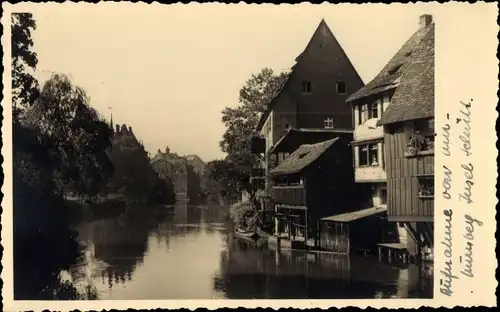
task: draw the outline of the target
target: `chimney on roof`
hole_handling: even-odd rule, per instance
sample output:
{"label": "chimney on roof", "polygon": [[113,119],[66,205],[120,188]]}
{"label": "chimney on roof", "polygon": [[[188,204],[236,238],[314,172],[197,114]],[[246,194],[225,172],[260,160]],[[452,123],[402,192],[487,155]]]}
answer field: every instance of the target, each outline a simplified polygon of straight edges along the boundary
{"label": "chimney on roof", "polygon": [[432,22],[432,15],[426,14],[422,15],[421,15],[419,19],[419,28],[422,29],[423,29],[429,26]]}
{"label": "chimney on roof", "polygon": [[129,133],[132,134],[133,134],[132,128],[130,125],[129,127],[128,130],[129,128]]}

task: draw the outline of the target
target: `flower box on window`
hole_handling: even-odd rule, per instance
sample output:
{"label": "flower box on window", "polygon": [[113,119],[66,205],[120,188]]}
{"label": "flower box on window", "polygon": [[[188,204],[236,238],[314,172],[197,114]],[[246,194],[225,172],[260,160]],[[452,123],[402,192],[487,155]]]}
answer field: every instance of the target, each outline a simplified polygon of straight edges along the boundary
{"label": "flower box on window", "polygon": [[434,177],[432,176],[422,176],[418,177],[419,190],[418,195],[419,198],[434,198]]}
{"label": "flower box on window", "polygon": [[419,155],[434,154],[434,119],[428,119],[426,120],[420,120],[413,123],[412,131],[409,137],[406,156],[414,156]]}

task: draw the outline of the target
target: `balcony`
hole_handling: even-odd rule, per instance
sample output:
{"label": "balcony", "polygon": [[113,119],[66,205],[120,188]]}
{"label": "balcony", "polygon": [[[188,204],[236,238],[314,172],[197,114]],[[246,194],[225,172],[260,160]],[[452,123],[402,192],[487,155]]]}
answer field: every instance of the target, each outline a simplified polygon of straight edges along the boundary
{"label": "balcony", "polygon": [[298,185],[296,186],[274,186],[272,190],[272,194],[274,199],[275,204],[280,204],[296,206],[306,206],[306,192],[303,185]]}
{"label": "balcony", "polygon": [[380,166],[366,166],[362,167],[356,167],[355,170],[355,183],[372,182],[385,182],[387,179],[387,175],[385,170]]}
{"label": "balcony", "polygon": [[359,141],[372,140],[376,139],[383,138],[384,134],[384,130],[382,126],[377,126],[376,124],[378,120],[378,119],[375,118],[367,120],[364,124],[361,125],[357,125],[354,131],[354,141],[359,142]]}

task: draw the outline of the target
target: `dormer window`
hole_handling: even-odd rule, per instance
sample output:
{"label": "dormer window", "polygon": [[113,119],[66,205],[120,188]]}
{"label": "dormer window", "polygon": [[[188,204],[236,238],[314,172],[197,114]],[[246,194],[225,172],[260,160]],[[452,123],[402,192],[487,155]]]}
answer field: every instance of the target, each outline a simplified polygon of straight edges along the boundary
{"label": "dormer window", "polygon": [[302,83],[302,93],[308,94],[312,93],[312,85],[310,81],[306,81]]}
{"label": "dormer window", "polygon": [[382,100],[378,100],[374,102],[369,104],[364,104],[360,105],[359,110],[358,120],[360,125],[364,124],[367,120],[374,118],[379,118],[378,108],[379,104],[382,105]]}
{"label": "dormer window", "polygon": [[375,101],[370,105],[369,118],[369,119],[374,118],[378,118],[378,105],[379,101]]}
{"label": "dormer window", "polygon": [[337,93],[341,94],[345,94],[346,92],[346,86],[345,82],[341,81],[337,81],[336,86]]}
{"label": "dormer window", "polygon": [[360,104],[359,115],[359,124],[361,125],[365,123],[368,119],[368,105],[366,104],[362,104],[361,106]]}
{"label": "dormer window", "polygon": [[333,129],[334,127],[334,122],[333,117],[326,117],[324,120],[324,128],[327,129]]}

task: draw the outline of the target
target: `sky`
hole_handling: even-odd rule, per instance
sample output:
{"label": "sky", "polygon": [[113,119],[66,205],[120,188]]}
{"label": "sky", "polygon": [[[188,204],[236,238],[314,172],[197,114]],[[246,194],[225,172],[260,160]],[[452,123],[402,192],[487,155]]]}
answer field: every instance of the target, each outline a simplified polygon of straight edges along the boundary
{"label": "sky", "polygon": [[43,82],[54,72],[68,74],[75,84],[83,88],[91,98],[91,104],[107,119],[112,112],[114,123],[128,124],[153,156],[159,148],[164,150],[166,146],[181,155],[196,154],[206,161],[224,157],[218,145],[225,128],[221,121],[221,112],[225,106],[234,107],[238,105],[239,90],[250,76],[265,67],[278,71],[289,69],[294,63],[294,59],[303,51],[319,23],[324,19],[345,51],[364,82],[368,83],[417,29],[420,14],[433,14],[437,25],[442,12],[437,6],[424,3],[405,5],[392,4],[342,5],[245,5],[206,4],[172,5],[126,5],[108,3],[100,5],[88,5],[84,11],[76,6],[52,6],[33,12],[37,25],[34,35],[34,50],[38,55],[37,77]]}

